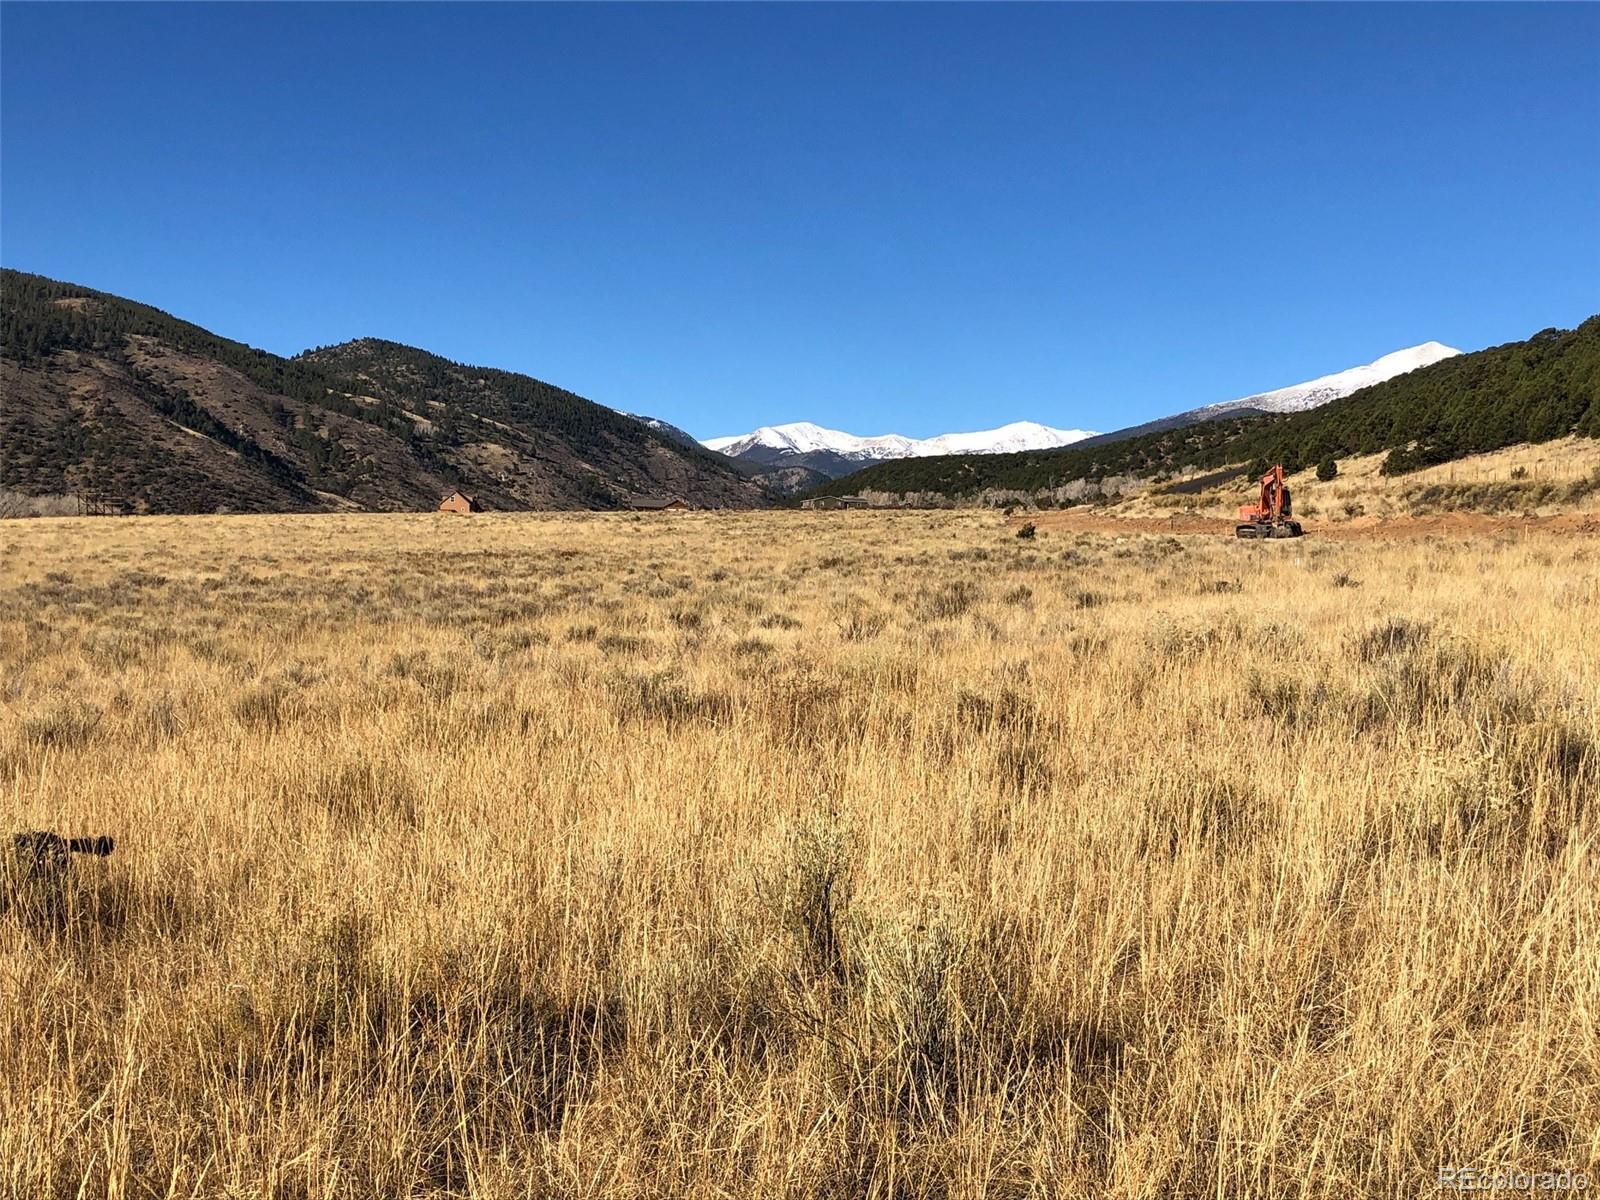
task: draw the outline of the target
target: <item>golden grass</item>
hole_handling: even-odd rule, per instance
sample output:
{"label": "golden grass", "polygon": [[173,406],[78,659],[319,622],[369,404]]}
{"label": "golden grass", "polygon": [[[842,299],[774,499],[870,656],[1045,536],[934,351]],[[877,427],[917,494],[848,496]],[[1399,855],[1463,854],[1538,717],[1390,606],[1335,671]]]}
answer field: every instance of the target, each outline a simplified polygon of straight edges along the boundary
{"label": "golden grass", "polygon": [[[1539,444],[1522,444],[1394,477],[1380,475],[1384,453],[1341,460],[1334,480],[1318,481],[1313,467],[1292,475],[1288,479],[1297,514],[1327,522],[1465,512],[1546,516],[1569,512],[1600,513],[1600,439],[1569,437]],[[1162,493],[1160,485],[1142,489],[1121,503],[1103,510],[1109,515],[1160,516],[1178,512],[1232,519],[1239,505],[1255,501],[1254,488],[1248,482],[1237,481],[1193,495]]]}
{"label": "golden grass", "polygon": [[996,514],[773,513],[735,516],[352,516],[35,521],[0,528],[0,829],[114,834],[115,856],[78,864],[58,895],[11,893],[0,935],[0,1180],[24,1197],[692,1196],[696,1197],[1417,1196],[1446,1165],[1600,1169],[1600,817],[1600,562],[1593,539],[1249,544],[1222,538],[1013,536]]}

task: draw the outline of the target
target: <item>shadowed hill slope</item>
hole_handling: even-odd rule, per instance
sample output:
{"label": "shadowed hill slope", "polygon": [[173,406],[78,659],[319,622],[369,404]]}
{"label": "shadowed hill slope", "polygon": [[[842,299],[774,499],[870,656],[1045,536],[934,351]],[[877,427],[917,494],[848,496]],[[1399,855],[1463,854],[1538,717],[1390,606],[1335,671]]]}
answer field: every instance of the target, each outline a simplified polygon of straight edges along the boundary
{"label": "shadowed hill slope", "polygon": [[429,508],[454,487],[477,493],[489,508],[615,509],[639,493],[676,493],[697,505],[749,507],[763,503],[764,492],[726,461],[561,388],[516,373],[466,366],[399,344],[367,338],[287,359],[224,338],[151,307],[79,286],[8,270],[0,278],[0,381],[7,401],[0,410],[0,488],[32,496],[92,491],[124,511],[177,512]]}

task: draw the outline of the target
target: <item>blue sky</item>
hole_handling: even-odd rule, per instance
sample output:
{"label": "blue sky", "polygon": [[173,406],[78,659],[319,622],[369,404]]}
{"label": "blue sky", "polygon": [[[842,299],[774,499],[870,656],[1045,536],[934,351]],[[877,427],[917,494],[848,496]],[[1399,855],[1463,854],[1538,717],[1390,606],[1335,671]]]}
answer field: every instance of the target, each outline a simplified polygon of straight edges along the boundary
{"label": "blue sky", "polygon": [[1428,339],[1476,349],[1600,312],[1600,5],[796,6],[5,5],[0,10],[0,256],[5,264],[127,295],[280,354],[368,334],[412,343],[460,360],[525,371],[620,408],[660,415],[704,437],[802,418],[860,433],[932,434],[1025,419],[1103,429],[1316,376]]}

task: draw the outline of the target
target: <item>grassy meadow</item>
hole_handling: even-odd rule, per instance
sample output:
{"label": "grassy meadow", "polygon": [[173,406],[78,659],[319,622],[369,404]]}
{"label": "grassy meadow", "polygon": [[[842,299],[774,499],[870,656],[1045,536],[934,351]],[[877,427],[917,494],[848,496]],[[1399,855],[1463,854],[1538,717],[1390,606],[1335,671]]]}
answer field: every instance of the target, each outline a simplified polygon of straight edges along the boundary
{"label": "grassy meadow", "polygon": [[60,884],[11,878],[0,908],[0,1192],[18,1197],[532,1197],[877,1198],[1418,1196],[1444,1165],[1600,1172],[1600,548],[1594,537],[1281,543],[1050,531],[1022,540],[996,513],[905,513],[69,518],[0,524],[0,830],[114,835],[112,857],[78,862]]}

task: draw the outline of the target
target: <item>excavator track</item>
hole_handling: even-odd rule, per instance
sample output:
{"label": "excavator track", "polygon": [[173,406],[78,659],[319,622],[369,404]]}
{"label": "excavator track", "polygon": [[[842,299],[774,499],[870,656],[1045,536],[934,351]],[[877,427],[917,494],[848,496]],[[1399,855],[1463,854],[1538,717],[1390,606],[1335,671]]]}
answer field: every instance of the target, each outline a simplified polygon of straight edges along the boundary
{"label": "excavator track", "polygon": [[1303,535],[1303,529],[1298,521],[1286,521],[1274,524],[1270,523],[1244,523],[1236,525],[1236,537],[1242,539],[1278,539],[1299,537]]}

